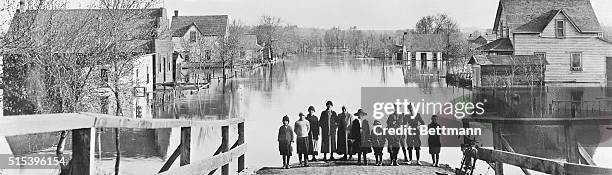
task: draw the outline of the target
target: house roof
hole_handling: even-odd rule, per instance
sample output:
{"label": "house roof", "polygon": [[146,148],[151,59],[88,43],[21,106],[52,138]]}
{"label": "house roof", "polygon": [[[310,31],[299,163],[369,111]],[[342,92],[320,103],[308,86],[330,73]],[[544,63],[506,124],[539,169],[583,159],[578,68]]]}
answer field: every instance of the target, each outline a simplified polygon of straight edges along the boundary
{"label": "house roof", "polygon": [[563,10],[551,10],[530,21],[527,23],[520,26],[515,29],[515,32],[526,33],[539,33],[543,31],[550,22],[558,13],[562,11]]}
{"label": "house roof", "polygon": [[184,36],[185,32],[189,29],[188,26],[195,24],[202,34],[202,35],[213,36],[224,36],[228,25],[228,15],[210,15],[206,16],[172,16],[171,30],[173,33],[173,37],[180,37]]}
{"label": "house roof", "polygon": [[406,39],[406,47],[407,51],[443,51],[446,46],[446,41],[441,34],[410,34]]}
{"label": "house roof", "polygon": [[195,23],[191,23],[191,24],[185,26],[176,30],[177,31],[173,31],[173,35],[171,36],[176,37],[180,37],[185,36],[185,35],[189,30],[192,26],[196,28],[196,30],[197,30],[201,33],[202,33],[198,27]]}
{"label": "house roof", "polygon": [[[78,9],[56,10],[30,10],[15,14],[5,38],[5,42],[10,42],[8,46],[10,50],[22,48],[27,48],[32,45],[37,46],[46,46],[49,52],[80,53],[84,53],[91,52],[91,47],[85,47],[94,45],[102,40],[110,38],[108,32],[100,32],[114,30],[129,31],[131,32],[120,32],[121,38],[115,38],[107,42],[118,45],[115,47],[130,52],[152,52],[154,48],[150,41],[157,36],[152,36],[153,31],[159,32],[158,27],[163,26],[161,19],[165,19],[164,14],[165,9],[161,8],[154,9]],[[117,20],[125,22],[121,24],[116,24]],[[157,38],[163,37],[163,34]]]}
{"label": "house roof", "polygon": [[257,43],[257,37],[256,35],[246,34],[248,35],[243,35],[241,39],[241,43],[244,48],[250,50],[261,50],[263,47],[258,44]]}
{"label": "house roof", "polygon": [[507,38],[501,38],[486,44],[482,46],[477,48],[477,50],[486,51],[514,51],[514,49],[511,40]]}
{"label": "house roof", "polygon": [[[494,25],[494,29],[497,29],[499,24],[500,20],[507,24],[511,30],[513,30],[537,18],[542,18],[537,21],[548,18],[547,13],[553,13],[552,10],[563,10],[566,14],[576,25],[579,31],[584,32],[600,32],[601,28],[600,24],[589,0],[530,0],[532,1],[524,0],[500,0]],[[539,28],[539,24],[528,27]]]}
{"label": "house roof", "polygon": [[527,65],[545,65],[547,64],[546,60],[534,55],[474,55],[467,64],[474,64],[486,66],[496,66]]}

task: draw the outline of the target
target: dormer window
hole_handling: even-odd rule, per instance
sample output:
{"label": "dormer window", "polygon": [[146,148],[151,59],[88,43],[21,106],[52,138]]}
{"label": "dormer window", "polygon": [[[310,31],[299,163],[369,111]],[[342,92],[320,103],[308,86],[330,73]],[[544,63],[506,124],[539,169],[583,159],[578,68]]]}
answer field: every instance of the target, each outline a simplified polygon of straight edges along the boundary
{"label": "dormer window", "polygon": [[562,20],[557,20],[555,26],[556,37],[559,38],[564,38],[565,36],[565,31],[564,27],[565,22]]}

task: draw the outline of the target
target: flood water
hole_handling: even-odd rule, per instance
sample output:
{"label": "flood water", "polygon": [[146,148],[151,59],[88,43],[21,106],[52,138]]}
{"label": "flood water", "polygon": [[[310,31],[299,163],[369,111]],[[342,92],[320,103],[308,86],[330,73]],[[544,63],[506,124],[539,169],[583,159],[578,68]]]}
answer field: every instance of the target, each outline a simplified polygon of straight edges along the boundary
{"label": "flood water", "polygon": [[[276,139],[282,116],[289,115],[292,123],[298,119],[298,112],[305,112],[308,106],[315,106],[318,115],[328,100],[332,100],[335,105],[333,109],[340,112],[340,106],[346,106],[349,112],[354,113],[360,106],[361,87],[411,87],[425,90],[440,87],[452,88],[452,96],[462,96],[472,94],[471,90],[447,85],[445,78],[439,78],[438,73],[446,74],[446,63],[394,62],[327,55],[295,56],[282,60],[271,66],[258,68],[250,71],[241,73],[235,78],[229,80],[213,79],[207,89],[191,90],[165,90],[156,92],[153,118],[166,118],[204,120],[224,119],[238,117],[245,117],[245,135],[248,148],[246,156],[247,171],[253,172],[262,167],[277,167],[283,165],[278,150]],[[121,139],[121,174],[152,174],[158,171],[180,142],[180,129],[157,129],[155,130],[122,130]],[[515,126],[507,125],[502,129],[509,141],[517,152],[559,160],[563,161],[563,148],[556,147],[563,144],[562,128],[551,126]],[[605,126],[586,126],[579,129],[581,133],[590,137],[582,138],[593,158],[598,165],[612,168],[612,160],[605,155],[612,155],[611,142],[612,131]],[[220,128],[195,128],[192,132],[192,162],[211,156],[217,149],[221,142]],[[109,130],[104,130],[101,136],[101,157],[97,162],[98,172],[113,172],[115,151],[114,134]],[[458,167],[461,159],[460,148],[443,148],[440,157],[441,164],[448,164],[452,167]],[[483,174],[494,174],[487,164],[480,162],[476,171]],[[421,152],[421,161],[432,161],[425,146]],[[237,136],[235,127],[230,127],[230,145],[236,141]],[[535,114],[530,108],[520,107],[522,103],[518,102],[513,109]],[[504,168],[507,174],[521,173],[519,169],[508,166]],[[541,111],[536,111],[537,116],[551,115]],[[601,94],[595,96],[608,96],[607,91],[601,89]],[[236,169],[236,163],[229,165],[233,173]],[[482,142],[488,141],[490,136],[483,135]],[[543,140],[535,144],[528,141],[534,139]],[[297,162],[297,156],[292,156],[292,162]],[[429,117],[424,117],[426,123],[429,123]],[[561,109],[563,105],[557,105],[557,109]],[[588,111],[578,113],[588,115]],[[538,138],[525,139],[525,136]],[[52,174],[47,171],[40,174]],[[530,135],[531,131],[539,134]],[[50,140],[56,139],[48,135]],[[19,171],[11,171],[19,175]],[[27,142],[22,140],[14,142]],[[178,166],[177,160],[174,167]]]}

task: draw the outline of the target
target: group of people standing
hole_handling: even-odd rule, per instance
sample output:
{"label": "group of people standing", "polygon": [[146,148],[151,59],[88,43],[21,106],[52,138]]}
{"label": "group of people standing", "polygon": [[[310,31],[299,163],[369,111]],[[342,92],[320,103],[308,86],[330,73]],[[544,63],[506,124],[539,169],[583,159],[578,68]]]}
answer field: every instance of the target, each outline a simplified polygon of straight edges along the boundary
{"label": "group of people standing", "polygon": [[[299,113],[299,118],[295,123],[293,129],[289,124],[289,116],[283,116],[283,124],[279,129],[278,137],[279,147],[279,151],[283,158],[283,168],[289,169],[289,161],[292,154],[292,145],[295,132],[297,151],[300,165],[304,166],[308,166],[309,156],[313,156],[309,161],[317,161],[317,157],[321,152],[323,155],[322,161],[327,161],[329,156],[329,161],[342,160],[351,160],[353,155],[357,155],[357,163],[367,165],[367,154],[373,152],[376,159],[375,165],[382,166],[383,147],[387,144],[387,149],[390,154],[391,165],[398,166],[397,157],[400,148],[402,148],[406,162],[406,148],[408,148],[410,161],[412,163],[412,151],[414,148],[416,155],[416,165],[420,165],[420,147],[421,143],[419,135],[378,135],[373,133],[382,133],[382,131],[375,131],[370,128],[369,120],[362,118],[367,115],[361,108],[351,116],[344,105],[340,114],[332,110],[333,104],[331,101],[327,101],[325,110],[321,112],[320,117],[315,116],[315,108],[312,106],[308,107],[308,114]],[[415,128],[419,125],[424,125],[424,122],[418,113],[414,119],[409,116],[412,114],[399,114],[396,109],[395,113],[390,115],[386,122],[388,127],[398,127],[401,125],[408,125]],[[440,150],[440,140],[439,136],[430,136],[428,140],[430,152],[434,161],[434,166],[438,165],[439,154]],[[435,114],[432,118],[432,123],[428,126],[434,128],[438,126]],[[373,124],[374,128],[382,130],[382,127],[375,127],[382,124],[376,119]],[[339,159],[334,158],[334,153],[343,156]],[[322,141],[319,147],[319,141]]]}

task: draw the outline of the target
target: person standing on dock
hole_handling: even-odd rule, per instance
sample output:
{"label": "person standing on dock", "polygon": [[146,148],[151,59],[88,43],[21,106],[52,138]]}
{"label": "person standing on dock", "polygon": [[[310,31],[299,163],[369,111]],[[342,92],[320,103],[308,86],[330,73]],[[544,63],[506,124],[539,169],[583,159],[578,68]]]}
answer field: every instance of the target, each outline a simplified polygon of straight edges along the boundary
{"label": "person standing on dock", "polygon": [[376,120],[373,123],[373,127],[371,131],[370,132],[372,143],[372,147],[374,152],[375,158],[375,165],[377,166],[381,166],[382,164],[383,148],[385,145],[385,137],[382,135],[374,134],[377,133],[381,133],[383,132],[383,128],[379,126],[381,125],[380,121]]}
{"label": "person standing on dock", "polygon": [[337,153],[339,154],[343,154],[343,158],[340,160],[348,160],[349,151],[348,133],[350,129],[349,126],[349,122],[351,121],[352,117],[350,113],[349,114],[345,106],[342,106],[342,113],[338,114],[336,120],[338,128],[337,135]]}
{"label": "person standing on dock", "polygon": [[279,129],[278,135],[279,151],[283,159],[283,168],[288,169],[290,168],[289,164],[291,155],[292,155],[292,147],[291,145],[293,141],[294,133],[293,135],[293,130],[289,124],[290,121],[288,116],[286,114],[282,119],[283,124]]}
{"label": "person standing on dock", "polygon": [[304,114],[300,112],[299,115],[299,120],[296,121],[294,126],[294,130],[297,137],[297,144],[296,144],[299,162],[299,163],[305,167],[309,166],[308,165],[308,157],[310,148],[309,141],[310,125],[310,123],[305,118]]}
{"label": "person standing on dock", "polygon": [[[421,143],[420,136],[420,132],[415,132],[412,134],[407,134],[406,137],[406,144],[408,151],[409,158],[409,162],[413,161],[412,156],[412,152],[413,148],[415,150],[416,160],[416,165],[421,165],[420,160],[420,149]],[[407,121],[407,125],[411,128],[418,128],[420,124],[421,125],[424,125],[425,123],[419,113],[418,112],[414,118],[414,119],[409,116],[405,118]],[[409,107],[410,115],[413,115],[413,111],[410,105]]]}
{"label": "person standing on dock", "polygon": [[319,139],[320,131],[319,120],[315,114],[315,109],[313,106],[309,106],[308,109],[308,113],[306,118],[309,122],[310,123],[310,127],[309,138],[311,147],[310,154],[312,157],[311,161],[317,161],[316,157],[318,154],[320,149],[319,144]]}
{"label": "person standing on dock", "polygon": [[372,152],[371,147],[370,132],[368,120],[362,118],[368,114],[361,109],[360,109],[354,114],[357,118],[352,121],[350,136],[349,138],[353,140],[352,148],[357,154],[358,160],[357,164],[361,164],[361,159],[363,155],[363,165],[367,165],[367,153]]}
{"label": "person standing on dock", "polygon": [[[399,165],[397,161],[397,156],[399,152],[399,148],[401,147],[400,142],[401,136],[397,135],[386,135],[387,141],[387,145],[388,143],[387,149],[390,154],[391,167],[392,166],[397,166]],[[393,117],[393,115],[390,115],[387,120],[387,128],[396,128],[400,127],[399,122],[399,118],[397,117]]]}
{"label": "person standing on dock", "polygon": [[321,112],[319,123],[321,130],[321,137],[322,141],[321,148],[321,152],[324,155],[323,160],[326,161],[327,159],[327,153],[330,153],[330,160],[334,161],[333,153],[336,151],[336,120],[337,116],[336,112],[331,109],[333,105],[332,101],[326,101],[326,110]]}
{"label": "person standing on dock", "polygon": [[[440,137],[437,133],[433,135],[429,135],[428,140],[429,153],[431,154],[433,166],[437,167],[438,165],[439,167],[439,154],[441,150],[441,146]],[[431,122],[428,126],[428,128],[432,129],[433,128],[437,128],[441,126],[437,123],[437,118],[439,118],[435,115],[434,114],[431,118]]]}

